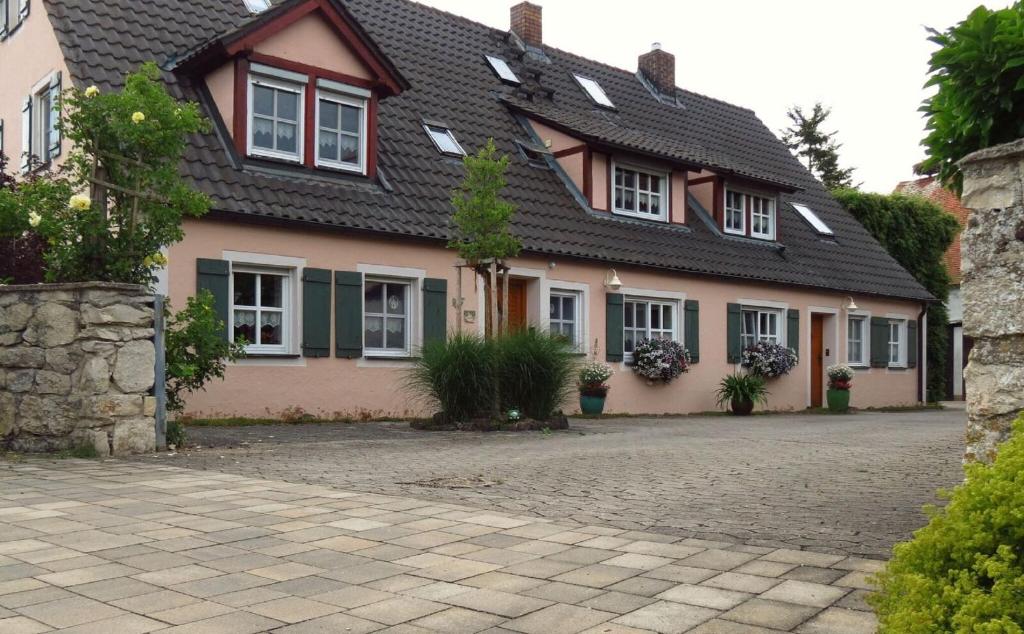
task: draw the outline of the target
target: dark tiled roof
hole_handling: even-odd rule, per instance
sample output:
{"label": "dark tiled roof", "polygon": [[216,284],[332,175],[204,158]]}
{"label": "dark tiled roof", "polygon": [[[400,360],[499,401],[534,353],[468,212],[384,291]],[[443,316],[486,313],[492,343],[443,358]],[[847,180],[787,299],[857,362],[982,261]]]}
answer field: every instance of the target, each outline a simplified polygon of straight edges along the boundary
{"label": "dark tiled roof", "polygon": [[[440,157],[420,126],[423,118],[446,121],[466,148],[476,148],[493,136],[500,150],[513,155],[507,198],[519,207],[514,227],[528,251],[754,280],[918,299],[931,298],[812,177],[751,111],[680,89],[675,105],[656,99],[634,74],[546,47],[549,64],[520,59],[507,33],[405,0],[348,0],[343,4],[412,87],[380,103],[378,158],[382,183],[356,182],[240,167],[215,133],[194,138],[185,169],[199,188],[213,197],[217,211],[443,240],[449,236],[450,192],[462,175],[460,161]],[[556,171],[532,166],[518,155],[515,141],[528,139],[506,99],[523,109],[523,92],[502,84],[483,60],[484,53],[505,57],[517,73],[544,87],[553,96],[534,95],[535,108],[620,144],[687,162],[691,161],[803,190],[783,198],[809,204],[836,233],[836,241],[823,240],[786,204],[779,210],[781,249],[721,236],[695,218],[688,229],[594,215],[581,206]],[[150,59],[170,68],[177,60],[252,19],[241,0],[164,0],[152,3],[123,0],[45,0],[76,85],[118,86],[124,74]],[[593,106],[571,76],[574,71],[598,80],[618,108],[613,112]],[[179,96],[197,100],[200,94],[187,78],[167,74],[169,84]]]}

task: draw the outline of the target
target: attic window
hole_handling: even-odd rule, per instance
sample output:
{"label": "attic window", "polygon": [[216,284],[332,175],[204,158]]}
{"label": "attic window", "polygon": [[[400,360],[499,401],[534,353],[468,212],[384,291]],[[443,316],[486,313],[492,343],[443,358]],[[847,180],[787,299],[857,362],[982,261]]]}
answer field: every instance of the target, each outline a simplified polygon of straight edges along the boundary
{"label": "attic window", "polygon": [[435,146],[441,153],[456,156],[465,156],[465,151],[457,141],[449,128],[441,125],[435,124],[425,123],[424,128],[433,142]]}
{"label": "attic window", "polygon": [[597,104],[604,107],[614,109],[615,105],[611,101],[599,83],[595,80],[576,74],[572,75],[591,99]]}
{"label": "attic window", "polygon": [[803,204],[790,202],[790,205],[800,214],[802,218],[816,230],[819,234],[833,236],[834,233],[828,226],[813,210]]}
{"label": "attic window", "polygon": [[246,7],[250,13],[255,14],[261,13],[269,8],[271,4],[269,0],[243,0]]}
{"label": "attic window", "polygon": [[496,75],[503,81],[512,84],[519,85],[521,82],[517,76],[504,59],[487,55],[485,57]]}

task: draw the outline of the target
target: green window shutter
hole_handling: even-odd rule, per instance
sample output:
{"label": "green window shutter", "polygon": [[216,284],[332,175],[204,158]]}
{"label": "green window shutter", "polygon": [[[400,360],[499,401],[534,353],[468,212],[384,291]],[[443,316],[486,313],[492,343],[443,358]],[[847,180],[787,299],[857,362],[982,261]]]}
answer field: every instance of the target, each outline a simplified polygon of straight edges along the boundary
{"label": "green window shutter", "polygon": [[446,338],[447,330],[447,280],[438,278],[425,278],[423,282],[423,345],[435,341],[442,341]]}
{"label": "green window shutter", "polygon": [[700,359],[699,324],[699,302],[696,300],[686,300],[684,306],[684,343],[690,354],[692,363],[698,363]]}
{"label": "green window shutter", "polygon": [[870,343],[871,357],[870,361],[871,367],[888,367],[888,350],[889,320],[881,317],[871,317],[870,335],[871,339]]}
{"label": "green window shutter", "polygon": [[331,284],[332,274],[330,270],[314,268],[304,268],[302,275],[302,354],[306,357],[330,357]]}
{"label": "green window shutter", "polygon": [[727,363],[740,363],[742,360],[742,339],[741,335],[742,323],[742,312],[740,304],[730,303],[727,306]]}
{"label": "green window shutter", "polygon": [[335,271],[335,356],[341,358],[357,358],[362,356],[363,304],[363,277],[361,273],[357,272]]}
{"label": "green window shutter", "polygon": [[907,324],[907,335],[908,339],[907,346],[907,366],[910,368],[916,368],[918,359],[918,324],[917,320],[909,320]]}
{"label": "green window shutter", "polygon": [[228,330],[230,303],[229,290],[230,262],[221,260],[198,258],[197,263],[197,282],[196,287],[197,293],[205,289],[210,291],[214,299],[214,311],[217,317],[222,323],[221,335],[225,338],[229,338]]}
{"label": "green window shutter", "polygon": [[624,348],[623,315],[623,295],[618,293],[606,293],[606,362],[623,362]]}
{"label": "green window shutter", "polygon": [[794,350],[799,358],[800,328],[799,329],[800,319],[800,314],[798,309],[789,309],[787,317],[787,343],[788,347]]}

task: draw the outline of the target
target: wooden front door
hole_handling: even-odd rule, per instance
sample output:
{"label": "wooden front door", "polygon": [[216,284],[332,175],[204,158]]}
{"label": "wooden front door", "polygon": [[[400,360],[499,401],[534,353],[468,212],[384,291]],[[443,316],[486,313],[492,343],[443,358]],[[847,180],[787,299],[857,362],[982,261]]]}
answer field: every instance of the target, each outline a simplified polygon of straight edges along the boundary
{"label": "wooden front door", "polygon": [[509,279],[509,293],[508,322],[510,331],[519,330],[527,326],[526,311],[526,284],[525,280]]}
{"label": "wooden front door", "polygon": [[811,324],[811,407],[822,407],[823,403],[824,352],[823,345],[823,333],[824,315],[818,314],[813,314]]}

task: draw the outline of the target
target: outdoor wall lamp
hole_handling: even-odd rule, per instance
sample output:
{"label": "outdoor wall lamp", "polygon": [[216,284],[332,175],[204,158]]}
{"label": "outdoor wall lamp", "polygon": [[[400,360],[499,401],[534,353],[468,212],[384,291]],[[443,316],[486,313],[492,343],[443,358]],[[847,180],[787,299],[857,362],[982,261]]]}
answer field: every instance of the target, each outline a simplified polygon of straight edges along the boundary
{"label": "outdoor wall lamp", "polygon": [[857,310],[858,307],[854,300],[851,296],[848,296],[844,305],[844,308],[847,312]]}
{"label": "outdoor wall lamp", "polygon": [[609,269],[604,282],[604,286],[611,291],[617,291],[622,287],[622,283],[614,269]]}

